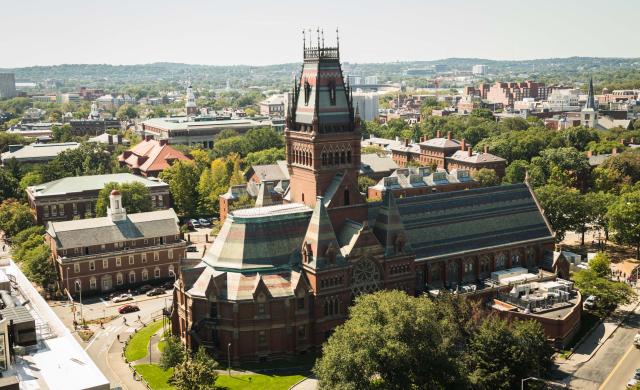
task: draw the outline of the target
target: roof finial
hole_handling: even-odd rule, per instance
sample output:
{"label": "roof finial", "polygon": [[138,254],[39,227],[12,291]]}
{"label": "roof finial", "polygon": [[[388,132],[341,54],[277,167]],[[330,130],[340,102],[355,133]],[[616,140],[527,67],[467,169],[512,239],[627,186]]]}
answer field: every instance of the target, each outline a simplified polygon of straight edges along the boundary
{"label": "roof finial", "polygon": [[325,44],[324,43],[324,33],[323,29],[321,30],[322,48],[324,49]]}
{"label": "roof finial", "polygon": [[337,52],[338,58],[339,56],[339,30],[337,26],[336,29],[336,38]]}
{"label": "roof finial", "polygon": [[318,26],[316,31],[317,35],[317,47],[319,50],[320,46],[320,30]]}
{"label": "roof finial", "polygon": [[304,28],[302,31],[303,39],[303,54],[306,49],[306,36]]}

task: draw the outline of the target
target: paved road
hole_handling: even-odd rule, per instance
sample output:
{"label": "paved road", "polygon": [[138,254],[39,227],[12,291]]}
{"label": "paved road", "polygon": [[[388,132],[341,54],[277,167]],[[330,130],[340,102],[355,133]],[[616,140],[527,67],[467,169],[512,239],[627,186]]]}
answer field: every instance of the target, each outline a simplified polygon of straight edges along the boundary
{"label": "paved road", "polygon": [[[626,355],[633,341],[634,336],[640,326],[640,308],[636,308],[598,349],[592,356],[581,360],[577,363],[568,362],[559,366],[559,371],[555,373],[556,379],[561,379],[575,389],[596,390],[611,376],[615,378],[606,383],[608,389],[624,389],[627,382],[632,376],[631,371],[636,368],[629,367],[633,365],[631,354]],[[584,343],[598,345],[598,339],[604,336],[602,332],[595,331],[590,337],[596,340],[588,340]],[[640,368],[640,359],[635,362]],[[618,366],[619,360],[624,362]],[[615,375],[611,375],[615,371]]]}
{"label": "paved road", "polygon": [[[141,383],[133,381],[130,372],[126,366],[122,370],[123,364],[119,361],[121,348],[117,340],[118,334],[123,342],[134,330],[142,325],[138,320],[138,314],[143,323],[147,323],[152,317],[156,317],[165,305],[171,305],[171,289],[168,294],[150,298],[143,295],[135,297],[134,303],[140,307],[140,311],[117,317],[112,321],[104,324],[104,329],[98,328],[93,338],[87,343],[80,341],[86,351],[100,369],[114,386],[120,386],[124,389],[131,390],[144,389]],[[126,303],[114,304],[110,302],[94,298],[85,302],[83,306],[83,315],[86,320],[95,319],[117,314],[117,308]],[[54,310],[68,328],[73,329],[73,313],[67,304],[54,306]],[[127,318],[126,325],[121,317]]]}
{"label": "paved road", "polygon": [[636,369],[640,368],[640,348],[632,345],[631,344],[623,356],[618,362],[601,386],[599,390],[617,390],[625,388],[627,383],[634,375]]}

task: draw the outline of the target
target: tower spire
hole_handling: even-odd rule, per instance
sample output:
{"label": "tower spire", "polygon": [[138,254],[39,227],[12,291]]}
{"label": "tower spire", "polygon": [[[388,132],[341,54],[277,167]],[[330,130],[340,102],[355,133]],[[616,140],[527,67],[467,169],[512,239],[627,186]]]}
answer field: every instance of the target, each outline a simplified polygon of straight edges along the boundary
{"label": "tower spire", "polygon": [[340,50],[339,43],[339,30],[337,26],[336,29],[336,47],[338,58],[339,56],[339,48]]}
{"label": "tower spire", "polygon": [[588,93],[585,109],[595,109],[595,103],[593,87],[593,80],[591,75],[589,82]]}

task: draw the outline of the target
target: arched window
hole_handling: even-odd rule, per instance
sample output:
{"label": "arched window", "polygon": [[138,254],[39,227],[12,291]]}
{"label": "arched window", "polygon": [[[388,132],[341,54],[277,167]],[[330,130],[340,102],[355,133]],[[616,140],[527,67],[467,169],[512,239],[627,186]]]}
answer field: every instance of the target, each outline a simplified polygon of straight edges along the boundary
{"label": "arched window", "polygon": [[136,276],[135,271],[131,271],[129,274],[129,283],[131,284],[136,282]]}
{"label": "arched window", "polygon": [[344,164],[346,163],[346,155],[344,151],[342,152],[341,153],[341,163]]}
{"label": "arched window", "polygon": [[144,281],[148,280],[148,271],[147,269],[143,269],[142,272],[142,280]]}
{"label": "arched window", "polygon": [[301,196],[302,201],[304,204],[305,198],[304,193],[302,193]]}
{"label": "arched window", "polygon": [[90,290],[95,290],[97,287],[97,281],[95,277],[91,277],[89,283]]}
{"label": "arched window", "polygon": [[322,166],[326,166],[327,164],[327,157],[326,152],[323,152],[321,156],[322,160]]}
{"label": "arched window", "polygon": [[348,189],[345,189],[344,192],[343,196],[344,198],[344,204],[345,206],[350,204],[350,194]]}
{"label": "arched window", "polygon": [[175,276],[174,267],[173,265],[169,265],[168,270],[169,277],[173,277]]}
{"label": "arched window", "polygon": [[351,157],[351,151],[347,151],[347,163],[351,163],[352,158]]}
{"label": "arched window", "polygon": [[339,165],[340,161],[339,163],[339,154],[340,153],[336,152],[334,154],[334,165]]}

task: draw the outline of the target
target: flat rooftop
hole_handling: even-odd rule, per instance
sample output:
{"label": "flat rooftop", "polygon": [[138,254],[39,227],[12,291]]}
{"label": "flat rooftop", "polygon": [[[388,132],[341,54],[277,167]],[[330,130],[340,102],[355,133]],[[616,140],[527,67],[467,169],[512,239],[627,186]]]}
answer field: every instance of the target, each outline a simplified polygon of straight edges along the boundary
{"label": "flat rooftop", "polygon": [[137,182],[142,184],[149,188],[168,187],[167,183],[155,178],[147,178],[129,173],[118,173],[112,174],[81,176],[68,177],[34,186],[27,187],[29,192],[34,198],[61,195],[72,193],[78,193],[86,191],[99,191],[108,183],[114,182],[120,184]]}
{"label": "flat rooftop", "polygon": [[14,276],[23,302],[28,302],[24,305],[35,319],[38,339],[37,345],[27,349],[27,354],[16,359],[13,372],[2,373],[6,375],[17,375],[22,389],[106,390],[110,390],[110,383],[69,331],[30,282],[12,260],[4,258],[0,265],[0,269],[5,271],[9,275]]}

